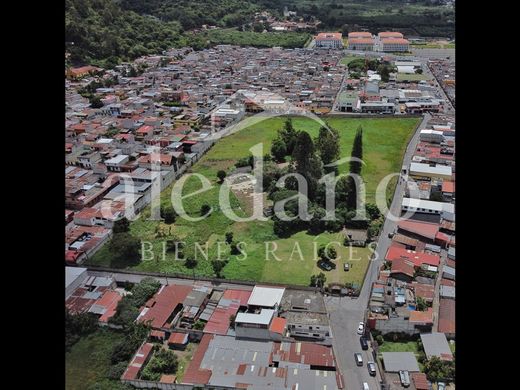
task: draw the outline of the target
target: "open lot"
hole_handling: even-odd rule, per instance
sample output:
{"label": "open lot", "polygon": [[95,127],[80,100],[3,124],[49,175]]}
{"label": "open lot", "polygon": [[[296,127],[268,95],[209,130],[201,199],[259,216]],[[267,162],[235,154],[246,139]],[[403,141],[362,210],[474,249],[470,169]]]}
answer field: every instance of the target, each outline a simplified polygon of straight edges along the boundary
{"label": "open lot", "polygon": [[[191,170],[208,178],[214,186],[209,190],[183,201],[187,214],[194,217],[200,215],[201,206],[208,203],[213,209],[211,215],[202,221],[195,222],[180,218],[172,225],[149,220],[150,208],[145,209],[139,219],[131,224],[131,233],[141,240],[151,242],[155,255],[153,260],[142,262],[130,268],[145,271],[186,274],[196,276],[213,276],[211,260],[217,258],[218,241],[224,241],[226,231],[234,232],[234,242],[244,241],[247,257],[230,255],[229,245],[221,245],[222,259],[230,258],[222,273],[227,279],[234,279],[307,285],[311,275],[319,272],[314,259],[314,241],[318,246],[333,241],[344,242],[336,233],[324,233],[316,237],[301,231],[288,238],[280,239],[274,234],[272,221],[235,222],[227,218],[219,208],[218,198],[220,186],[217,182],[216,174],[219,169],[230,170],[238,159],[250,155],[249,148],[263,142],[263,155],[269,152],[272,140],[276,137],[278,129],[282,128],[285,118],[272,118],[251,126],[218,142]],[[363,126],[363,153],[366,164],[361,171],[366,184],[367,202],[374,202],[376,188],[381,179],[391,173],[399,172],[406,145],[420,119],[416,118],[348,118],[331,116],[323,118],[333,127],[337,128],[341,136],[340,142],[341,158],[350,156],[354,135],[359,125]],[[335,271],[326,272],[328,282],[348,282],[361,283],[371,253],[368,248],[354,248],[352,258],[361,258],[361,260],[352,260],[353,268],[348,272],[343,272],[343,260],[349,258],[349,249],[341,246],[339,253],[342,257]],[[167,252],[162,260],[162,247],[164,240],[178,238],[185,242],[185,254],[195,253],[195,243],[199,243],[204,249],[207,244],[207,259],[198,253],[197,266],[192,269],[185,268],[184,261],[174,260],[174,253]],[[309,132],[313,137],[317,136],[320,124],[310,119],[299,117],[293,119],[293,127]],[[88,261],[91,265],[113,266],[110,253],[106,245]],[[190,176],[186,182],[183,194],[191,193],[201,188],[200,180]],[[231,208],[240,216],[246,216],[239,200],[231,192],[230,197]],[[269,248],[273,250],[276,245],[275,253],[279,260],[270,255],[266,261],[266,244],[269,240],[273,242]],[[161,193],[161,204],[170,203],[171,188]],[[393,194],[395,181],[388,186],[387,194]],[[340,166],[340,173],[348,172],[348,163]],[[299,256],[300,249],[303,259]]]}
{"label": "open lot", "polygon": [[81,338],[77,343],[72,346],[71,351],[66,353],[66,367],[65,376],[66,388],[69,390],[89,390],[94,388],[98,390],[126,390],[127,388],[123,384],[116,380],[107,379],[107,372],[110,366],[110,356],[112,349],[115,344],[123,339],[124,335],[108,330],[100,329],[95,332],[87,336]]}
{"label": "open lot", "polygon": [[396,78],[397,82],[405,81],[412,81],[429,80],[433,78],[427,74],[416,74],[398,73]]}

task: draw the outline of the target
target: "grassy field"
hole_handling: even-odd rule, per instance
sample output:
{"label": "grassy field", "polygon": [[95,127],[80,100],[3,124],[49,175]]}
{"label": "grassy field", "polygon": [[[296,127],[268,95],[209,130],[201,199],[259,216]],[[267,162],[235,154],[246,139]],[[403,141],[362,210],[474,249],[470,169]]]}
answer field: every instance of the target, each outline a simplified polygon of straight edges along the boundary
{"label": "grassy field", "polygon": [[[149,208],[145,209],[139,219],[131,224],[131,233],[142,240],[151,242],[156,255],[154,260],[142,262],[132,268],[136,270],[185,274],[197,276],[214,276],[210,260],[217,258],[218,247],[216,243],[224,240],[226,231],[234,232],[234,242],[244,241],[247,257],[230,255],[229,245],[222,246],[222,258],[230,258],[222,273],[227,279],[235,279],[308,285],[310,276],[318,271],[313,251],[313,242],[317,242],[317,246],[332,241],[343,243],[337,233],[325,233],[315,237],[301,231],[288,238],[280,239],[273,234],[273,221],[235,222],[227,218],[219,208],[218,197],[220,186],[217,182],[216,174],[219,169],[230,170],[236,160],[249,155],[249,148],[263,141],[263,154],[268,153],[272,141],[283,124],[285,118],[272,118],[253,125],[220,141],[192,168],[192,172],[202,174],[212,181],[213,187],[208,191],[184,200],[185,211],[191,216],[198,216],[202,204],[209,204],[214,210],[209,217],[200,222],[192,222],[179,217],[175,224],[168,226],[161,222],[148,220],[150,213]],[[400,171],[403,154],[408,140],[420,118],[358,118],[329,117],[327,122],[341,133],[340,143],[341,157],[349,157],[355,132],[359,125],[363,126],[364,159],[366,164],[361,172],[366,184],[367,202],[374,202],[375,192],[378,182],[388,174]],[[352,260],[353,268],[350,272],[343,272],[342,263],[349,256],[348,248],[340,247],[339,254],[344,258],[337,261],[338,269],[326,273],[328,281],[361,283],[370,253],[368,247],[353,253],[352,258],[361,258],[361,260]],[[163,241],[174,236],[186,243],[185,255],[195,252],[195,243],[207,244],[208,260],[199,254],[197,266],[193,269],[186,268],[183,261],[176,261],[173,254],[167,252],[164,261],[161,257]],[[309,132],[314,138],[317,134],[320,124],[306,118],[293,118],[294,128]],[[112,266],[110,253],[105,245],[89,262],[96,265]],[[186,182],[183,194],[188,194],[200,188],[200,181],[192,176]],[[238,199],[231,193],[231,208],[240,216],[246,216]],[[277,247],[275,253],[279,260],[271,256],[266,260],[266,241],[273,241]],[[170,203],[171,189],[166,189],[161,196],[161,203]],[[340,173],[348,172],[348,164],[340,165]],[[393,192],[395,182],[389,188],[388,195]],[[299,255],[301,249],[303,260]]]}
{"label": "grassy field", "polygon": [[[352,61],[358,58],[363,58],[359,56],[349,55],[341,59],[340,63],[344,65],[347,65]],[[346,48],[346,44],[345,42],[345,46]]]}
{"label": "grassy field", "polygon": [[108,379],[106,375],[110,365],[110,354],[113,347],[116,343],[122,340],[124,336],[115,332],[103,329],[99,329],[94,333],[80,339],[71,349],[71,351],[66,353],[66,368],[65,377],[67,390],[119,390],[128,389],[118,381]]}
{"label": "grassy field", "polygon": [[397,76],[397,80],[398,82],[406,80],[411,81],[431,80],[431,77],[425,74],[414,74],[398,73]]}

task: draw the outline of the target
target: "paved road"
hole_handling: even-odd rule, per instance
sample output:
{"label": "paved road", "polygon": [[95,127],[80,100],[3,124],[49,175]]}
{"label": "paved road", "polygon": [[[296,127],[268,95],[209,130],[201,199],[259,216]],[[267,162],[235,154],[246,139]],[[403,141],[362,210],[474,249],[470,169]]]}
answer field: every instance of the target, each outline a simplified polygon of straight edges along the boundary
{"label": "paved road", "polygon": [[[351,390],[360,389],[363,382],[367,382],[371,389],[380,389],[380,372],[375,378],[370,376],[365,363],[369,360],[374,361],[370,347],[369,351],[362,351],[357,333],[358,323],[364,319],[372,284],[376,280],[379,268],[391,241],[388,237],[388,233],[393,232],[397,223],[387,218],[385,222],[377,244],[376,252],[378,256],[370,264],[359,298],[337,297],[325,297],[325,302],[329,313],[333,336],[333,345],[339,365],[344,377],[346,389]],[[426,114],[410,142],[404,155],[403,164],[408,167],[418,142],[420,130],[424,128],[431,116]],[[393,200],[390,209],[393,215],[400,216],[401,201],[404,191],[404,183],[400,180],[397,185]],[[364,363],[363,367],[358,367],[354,362],[354,352],[362,352]]]}

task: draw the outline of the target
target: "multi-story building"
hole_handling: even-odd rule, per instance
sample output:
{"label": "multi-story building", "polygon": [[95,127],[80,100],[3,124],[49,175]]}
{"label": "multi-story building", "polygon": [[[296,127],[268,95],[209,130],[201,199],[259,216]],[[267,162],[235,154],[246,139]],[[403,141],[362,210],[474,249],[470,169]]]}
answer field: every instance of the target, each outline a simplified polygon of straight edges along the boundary
{"label": "multi-story building", "polygon": [[315,39],[315,43],[317,48],[332,48],[334,49],[343,48],[343,42],[341,33],[319,33]]}
{"label": "multi-story building", "polygon": [[409,50],[409,41],[403,38],[381,38],[381,50],[385,52],[408,52]]}
{"label": "multi-story building", "polygon": [[371,36],[370,38],[349,38],[348,41],[348,49],[351,50],[371,51],[374,50],[374,40]]}

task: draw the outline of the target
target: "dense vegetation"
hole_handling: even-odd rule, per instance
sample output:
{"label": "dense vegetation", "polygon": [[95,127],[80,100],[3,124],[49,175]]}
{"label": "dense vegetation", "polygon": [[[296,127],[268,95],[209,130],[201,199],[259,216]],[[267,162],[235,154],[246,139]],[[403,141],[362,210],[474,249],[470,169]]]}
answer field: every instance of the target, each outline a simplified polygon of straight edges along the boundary
{"label": "dense vegetation", "polygon": [[234,29],[219,29],[215,30],[209,30],[208,32],[201,34],[212,44],[231,44],[244,46],[265,47],[270,47],[277,46],[287,48],[303,47],[307,40],[311,39],[311,34],[306,33],[286,32],[269,32],[263,33],[251,31],[241,31]]}
{"label": "dense vegetation", "polygon": [[242,25],[250,21],[252,15],[256,12],[261,10],[261,5],[257,4],[253,1],[241,0],[126,0],[121,0],[121,8],[133,11],[140,14],[152,15],[164,21],[175,21],[179,22],[184,30],[199,28],[204,24],[222,27],[233,27]]}
{"label": "dense vegetation", "polygon": [[[68,62],[72,65],[90,64],[110,68],[123,61],[129,61],[143,55],[159,54],[168,48],[190,46],[198,50],[205,48],[212,44],[229,43],[262,47],[280,46],[285,47],[302,47],[309,37],[307,33],[261,33],[261,24],[252,24],[255,12],[266,10],[277,16],[281,16],[283,8],[287,6],[305,20],[310,20],[315,17],[322,21],[321,30],[336,30],[344,33],[361,28],[367,28],[374,32],[391,28],[399,29],[408,35],[441,36],[454,37],[454,11],[450,8],[433,5],[431,1],[413,1],[409,4],[399,0],[379,0],[368,3],[360,0],[322,0],[318,1],[302,0],[179,0],[65,0],[65,16],[66,48],[70,55]],[[217,26],[224,29],[193,32],[204,24]],[[248,30],[241,33],[236,28]]]}
{"label": "dense vegetation", "polygon": [[144,55],[161,53],[165,49],[190,45],[194,47],[203,47],[204,43],[197,36],[187,36],[182,34],[182,25],[176,21],[165,22],[151,16],[143,16],[131,11],[121,9],[114,0],[66,0],[65,9],[65,28],[67,48],[70,54],[70,62],[75,65],[88,63],[105,67],[112,67],[122,61],[128,61]]}
{"label": "dense vegetation", "polygon": [[439,5],[440,1],[436,0],[375,0],[368,2],[364,0],[257,0],[271,9],[282,10],[285,5],[290,10],[296,12],[307,20],[314,16],[322,22],[321,29],[341,30],[345,33],[362,28],[375,32],[390,29],[401,29],[407,35],[416,35],[442,37],[454,37],[455,31],[454,23],[455,17],[454,9]]}

